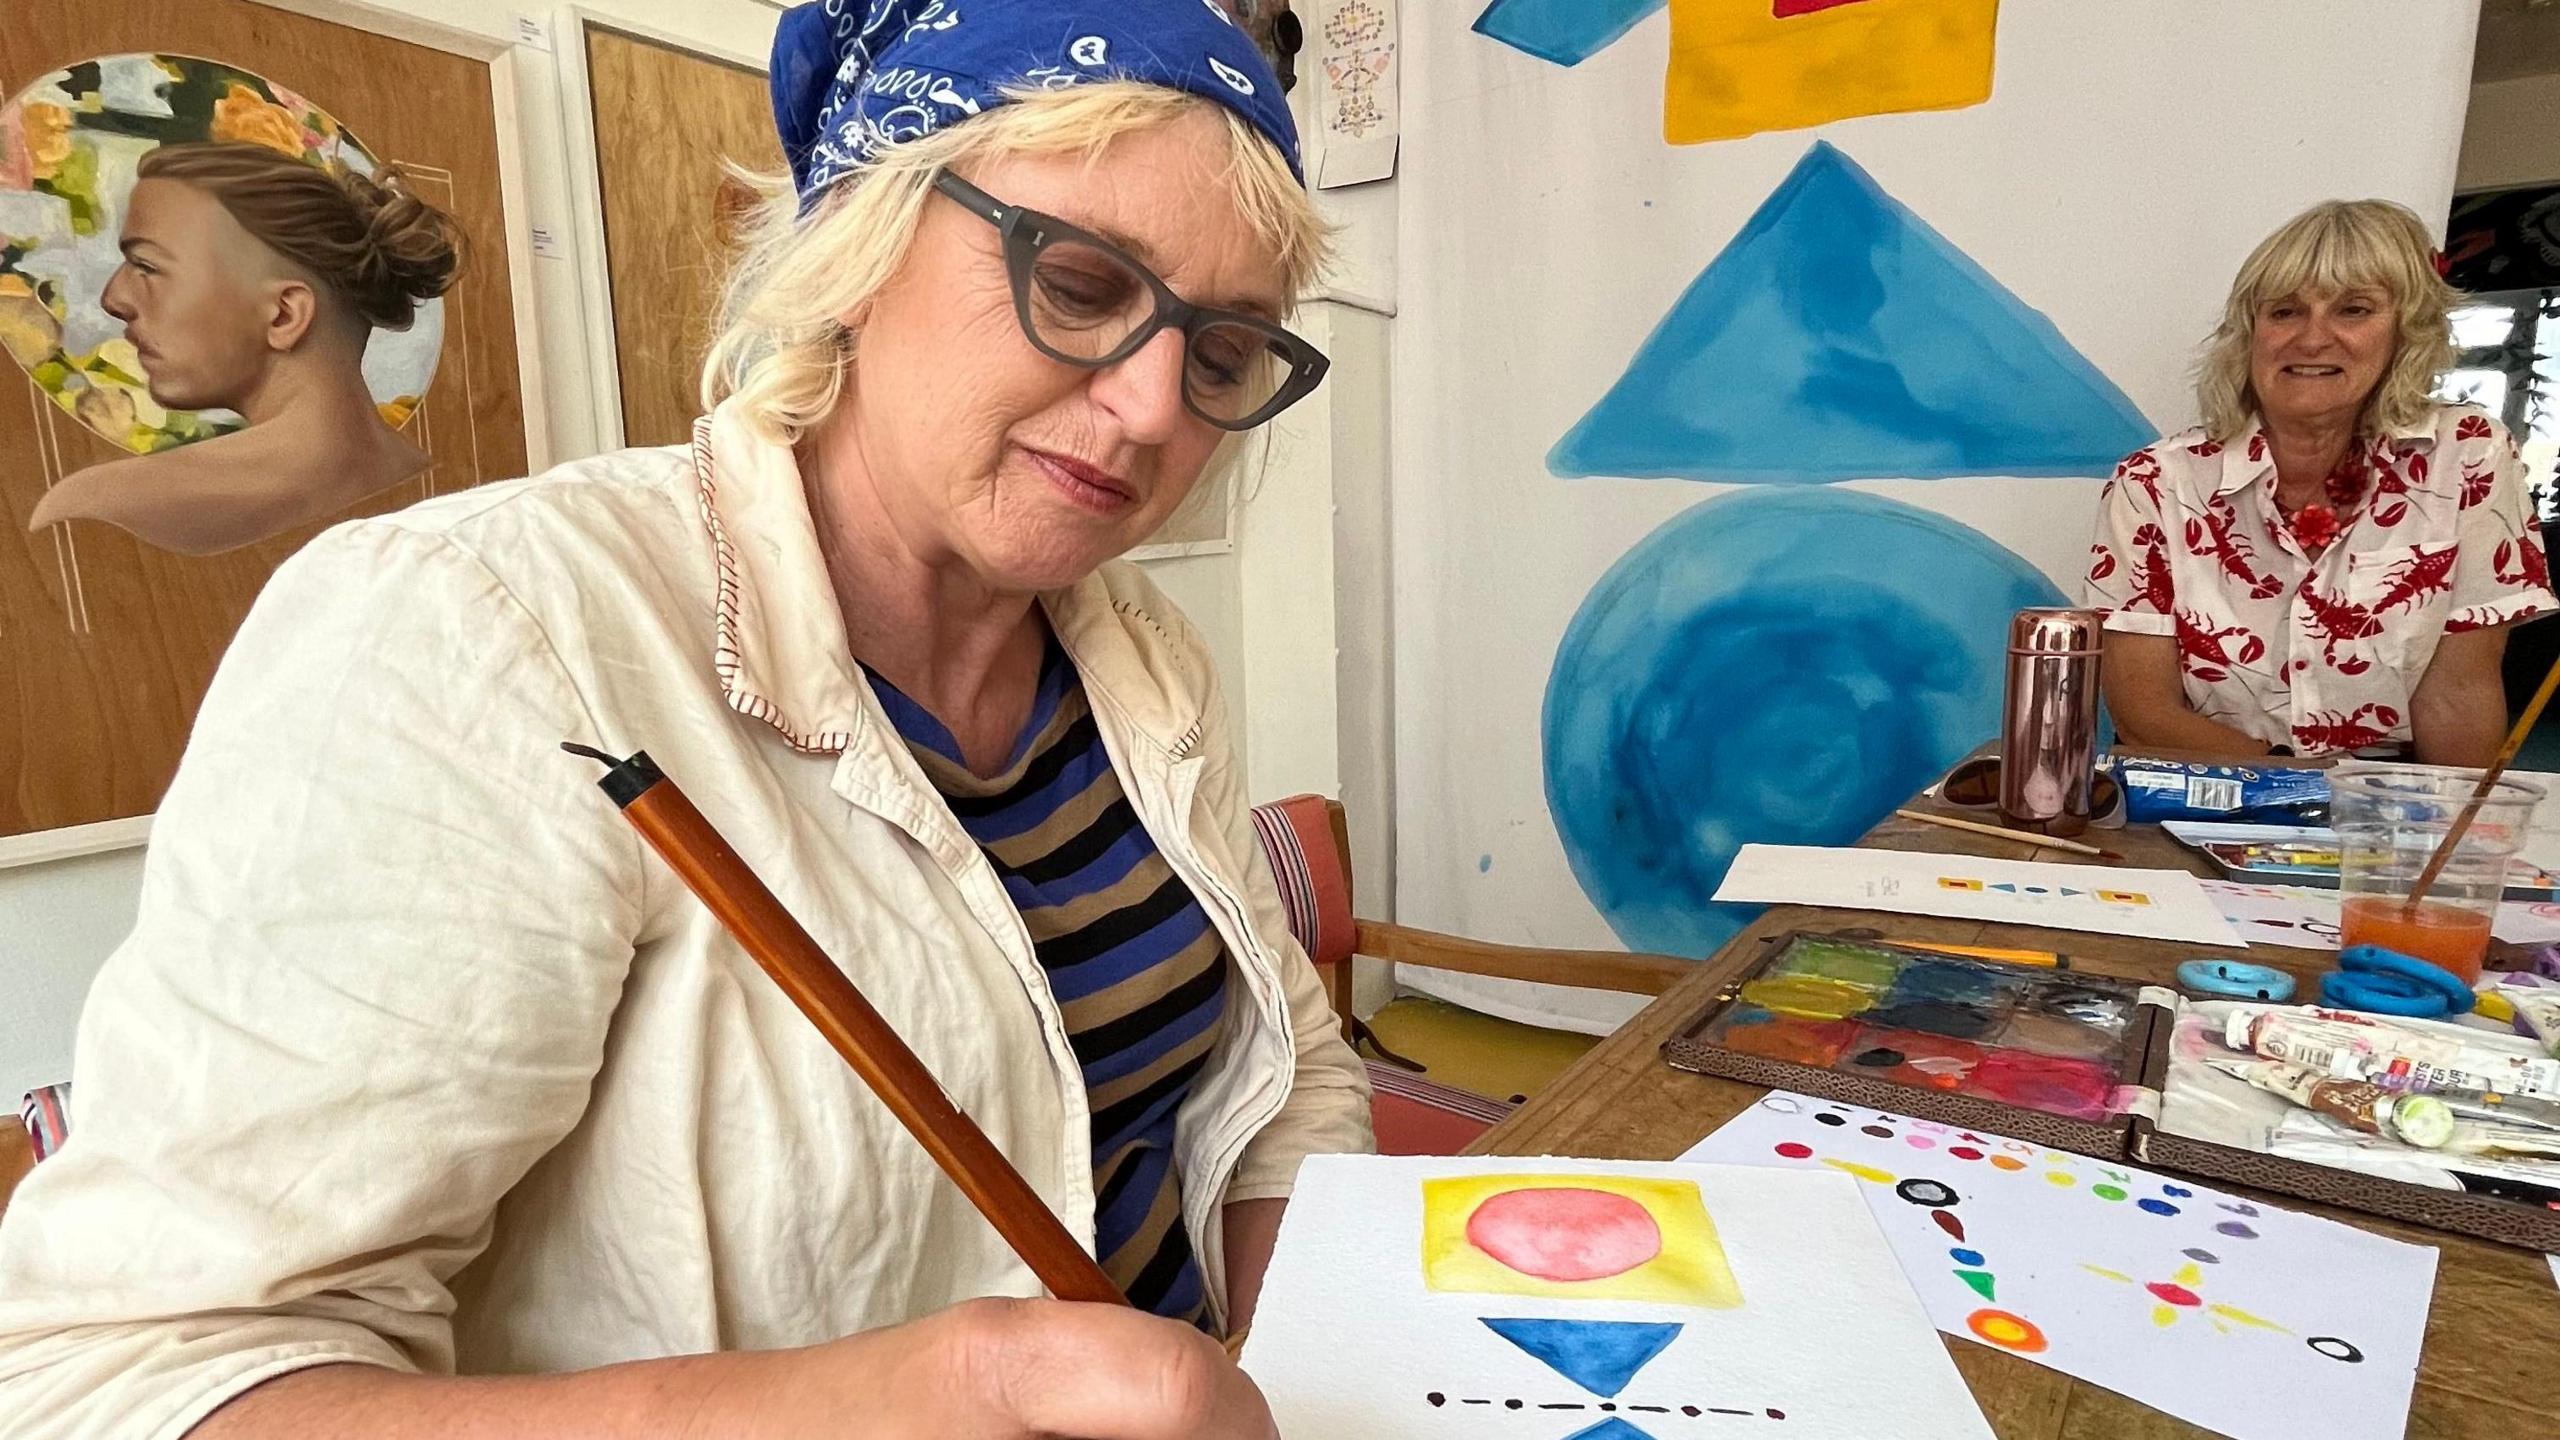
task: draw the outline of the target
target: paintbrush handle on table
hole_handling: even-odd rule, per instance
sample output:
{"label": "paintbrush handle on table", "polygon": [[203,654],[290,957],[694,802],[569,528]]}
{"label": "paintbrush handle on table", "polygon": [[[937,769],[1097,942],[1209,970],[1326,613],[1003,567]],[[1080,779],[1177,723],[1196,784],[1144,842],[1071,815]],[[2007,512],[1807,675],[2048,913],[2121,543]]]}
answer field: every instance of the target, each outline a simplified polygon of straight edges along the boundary
{"label": "paintbrush handle on table", "polygon": [[562,748],[612,767],[599,783],[634,827],[829,1041],[1058,1299],[1126,1305],[1125,1298],[976,1124],[952,1103],[930,1071],[680,790],[641,751],[623,760],[572,742]]}
{"label": "paintbrush handle on table", "polygon": [[1896,816],[1916,822],[2081,854],[2121,863],[2124,858],[2121,854],[2079,841],[1998,826],[1985,823],[1904,808],[1895,810]]}

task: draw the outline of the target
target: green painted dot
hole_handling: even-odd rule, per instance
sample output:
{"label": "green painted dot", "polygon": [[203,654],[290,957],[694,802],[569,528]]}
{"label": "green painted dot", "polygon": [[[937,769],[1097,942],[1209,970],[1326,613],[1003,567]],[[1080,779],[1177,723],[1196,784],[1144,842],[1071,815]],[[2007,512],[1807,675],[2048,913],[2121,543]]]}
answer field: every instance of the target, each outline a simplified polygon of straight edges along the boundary
{"label": "green painted dot", "polygon": [[2100,1184],[2092,1187],[2092,1193],[2101,1198],[2112,1201],[2120,1201],[2126,1198],[2126,1192],[2119,1187],[2109,1184]]}

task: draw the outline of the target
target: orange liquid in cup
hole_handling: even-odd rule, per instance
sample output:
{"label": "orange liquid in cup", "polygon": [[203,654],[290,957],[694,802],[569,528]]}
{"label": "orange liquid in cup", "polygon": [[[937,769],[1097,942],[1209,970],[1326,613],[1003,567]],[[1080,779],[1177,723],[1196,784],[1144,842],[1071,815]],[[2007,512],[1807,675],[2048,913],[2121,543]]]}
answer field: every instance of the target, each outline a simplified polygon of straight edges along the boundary
{"label": "orange liquid in cup", "polygon": [[2342,903],[2341,948],[2370,944],[2433,963],[2476,985],[2479,980],[2492,926],[2491,914],[2433,901],[2421,901],[2413,913],[2406,912],[2404,900],[2380,894],[2345,897]]}

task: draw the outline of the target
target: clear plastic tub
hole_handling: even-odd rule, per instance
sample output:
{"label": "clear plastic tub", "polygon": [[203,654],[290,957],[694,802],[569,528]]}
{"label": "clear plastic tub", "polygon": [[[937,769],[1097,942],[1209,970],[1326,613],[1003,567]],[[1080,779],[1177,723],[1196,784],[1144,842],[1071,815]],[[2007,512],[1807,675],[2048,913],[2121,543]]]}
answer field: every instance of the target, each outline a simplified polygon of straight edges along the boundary
{"label": "clear plastic tub", "polygon": [[2503,778],[2493,785],[2421,903],[2409,905],[2411,891],[2478,788],[2482,771],[2421,765],[2352,762],[2331,770],[2332,823],[2340,838],[2341,948],[2370,944],[2432,962],[2476,983],[2505,884],[2509,861],[2523,843],[2544,790],[2535,784]]}

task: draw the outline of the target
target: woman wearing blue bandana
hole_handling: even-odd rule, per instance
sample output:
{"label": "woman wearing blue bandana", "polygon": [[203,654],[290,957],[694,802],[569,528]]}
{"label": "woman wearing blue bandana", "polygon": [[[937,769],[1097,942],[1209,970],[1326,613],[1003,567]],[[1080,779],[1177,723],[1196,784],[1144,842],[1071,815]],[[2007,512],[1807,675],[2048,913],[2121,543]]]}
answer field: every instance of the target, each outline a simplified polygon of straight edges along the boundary
{"label": "woman wearing blue bandana", "polygon": [[[1325,359],[1283,326],[1323,249],[1277,79],[1216,0],[827,0],[782,16],[771,75],[790,168],[730,283],[691,446],[611,454],[330,531],[282,568],[229,652],[156,825],[136,930],[98,977],[81,1025],[69,1140],[19,1191],[0,1229],[0,1406],[15,1436],[1082,1436],[1132,1440],[1269,1435],[1268,1412],[1213,1338],[1245,1327],[1299,1160],[1369,1146],[1366,1090],[1260,860],[1212,667],[1193,627],[1120,555],[1153,536],[1248,433],[1315,387]],[[613,814],[563,739],[652,752],[894,1024],[1133,1301],[1133,1309],[1056,1303],[780,994]]]}

